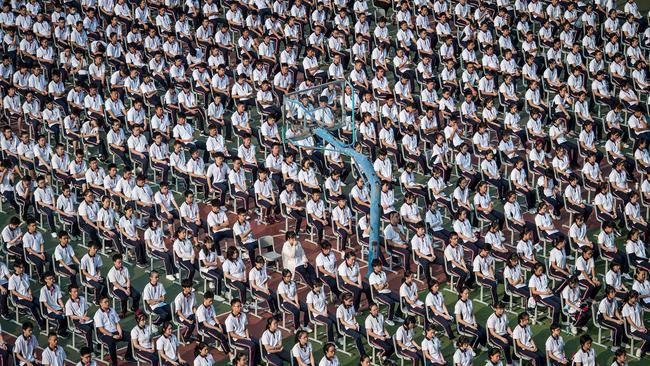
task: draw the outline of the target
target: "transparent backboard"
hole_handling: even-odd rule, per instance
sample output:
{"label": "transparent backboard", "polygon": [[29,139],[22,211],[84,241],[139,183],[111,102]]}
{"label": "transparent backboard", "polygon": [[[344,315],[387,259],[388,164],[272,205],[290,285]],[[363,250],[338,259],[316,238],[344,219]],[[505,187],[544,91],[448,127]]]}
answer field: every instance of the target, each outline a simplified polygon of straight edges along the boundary
{"label": "transparent backboard", "polygon": [[355,110],[359,101],[359,97],[350,83],[344,80],[340,80],[322,84],[288,94],[284,96],[282,109],[283,113],[282,128],[282,137],[284,142],[299,147],[324,149],[326,146],[315,143],[312,131],[316,128],[324,128],[347,145],[355,144],[356,140]]}

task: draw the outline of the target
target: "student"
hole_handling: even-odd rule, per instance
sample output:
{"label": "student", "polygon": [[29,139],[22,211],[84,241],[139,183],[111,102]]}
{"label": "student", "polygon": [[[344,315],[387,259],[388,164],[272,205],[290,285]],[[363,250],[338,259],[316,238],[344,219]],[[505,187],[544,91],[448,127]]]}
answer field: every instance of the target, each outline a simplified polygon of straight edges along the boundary
{"label": "student", "polygon": [[33,324],[28,321],[22,324],[22,333],[15,339],[13,353],[16,359],[19,361],[20,365],[37,364],[41,363],[36,358],[35,350],[38,344],[38,341],[35,335],[33,335]]}
{"label": "student", "polygon": [[528,313],[524,312],[519,314],[518,319],[518,323],[513,332],[512,337],[514,342],[516,342],[516,347],[517,353],[531,359],[531,360],[535,366],[541,366],[545,364],[545,355],[539,350],[534,341],[532,331],[529,324],[530,319]]}
{"label": "student", "polygon": [[57,333],[63,337],[67,337],[69,334],[67,330],[68,324],[64,309],[64,304],[62,300],[62,295],[59,286],[55,282],[54,275],[48,271],[44,276],[45,284],[40,291],[39,301],[41,305],[41,311],[43,316],[58,323]]}
{"label": "student", "polygon": [[[125,333],[120,323],[120,318],[113,308],[110,308],[108,297],[101,297],[99,301],[99,308],[93,318],[97,333],[97,338],[106,345],[109,351],[112,366],[116,366],[119,364],[117,356],[117,347],[119,342],[124,342],[128,345],[131,343],[130,334]],[[127,346],[126,353],[124,357],[124,361],[129,362],[135,362],[132,353],[132,348]]]}
{"label": "student", "polygon": [[230,302],[231,311],[225,321],[226,332],[227,332],[229,339],[233,346],[236,347],[245,349],[248,354],[249,366],[257,365],[260,361],[260,344],[257,338],[250,336],[248,326],[248,322],[246,314],[242,312],[242,303],[239,299],[235,298]]}
{"label": "student", "polygon": [[204,293],[202,302],[197,308],[195,313],[196,317],[197,328],[205,335],[205,339],[209,340],[211,343],[213,342],[222,348],[223,352],[228,355],[231,360],[234,358],[235,354],[230,347],[230,343],[226,335],[226,328],[219,323],[213,304],[214,300],[214,293],[209,290]]}
{"label": "student", "polygon": [[507,316],[505,313],[505,306],[502,302],[498,302],[494,308],[494,312],[489,317],[487,321],[487,329],[488,331],[487,336],[491,344],[495,344],[499,347],[498,349],[503,350],[508,365],[512,364],[512,349],[513,343],[512,334],[513,334],[512,330],[509,326]]}
{"label": "student", "polygon": [[[304,301],[300,300],[298,296],[296,283],[292,278],[291,270],[285,269],[282,272],[282,280],[278,285],[277,292],[282,310],[292,313],[294,323],[294,327],[310,331],[309,322],[308,309],[306,304]],[[301,311],[303,315],[302,327],[300,324],[300,315]]]}
{"label": "student", "polygon": [[270,365],[277,366],[282,366],[286,362],[290,362],[290,355],[288,351],[284,349],[282,342],[282,333],[279,327],[278,319],[274,317],[267,318],[266,326],[266,330],[264,331],[260,340],[261,346],[261,352],[263,352]]}
{"label": "student", "polygon": [[614,347],[621,347],[623,340],[627,338],[624,327],[625,325],[623,316],[621,315],[619,302],[616,296],[616,290],[610,286],[605,286],[605,296],[599,303],[597,310],[596,318],[599,325],[605,328],[612,330],[613,334],[613,343]]}
{"label": "student", "polygon": [[138,358],[148,360],[152,366],[158,366],[159,362],[159,357],[155,349],[155,345],[153,341],[153,334],[152,327],[147,324],[147,317],[145,314],[141,314],[136,317],[136,326],[132,328],[130,334],[131,340],[131,344]]}
{"label": "student", "polygon": [[561,328],[559,324],[553,323],[550,327],[551,334],[547,339],[545,343],[546,355],[548,362],[551,366],[565,366],[569,365],[569,361],[566,356],[565,349],[565,343],[563,338],[561,334]]}

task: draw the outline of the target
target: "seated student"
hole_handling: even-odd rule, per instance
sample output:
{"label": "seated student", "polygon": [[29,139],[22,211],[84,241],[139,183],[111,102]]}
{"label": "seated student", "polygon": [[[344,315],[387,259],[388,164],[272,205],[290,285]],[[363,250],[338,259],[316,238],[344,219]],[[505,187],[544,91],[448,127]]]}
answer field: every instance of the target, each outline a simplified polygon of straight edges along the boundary
{"label": "seated student", "polygon": [[429,292],[425,299],[425,303],[427,314],[427,322],[434,322],[444,328],[447,336],[451,340],[455,339],[451,326],[452,318],[445,304],[443,294],[439,291],[440,283],[434,279],[429,284]]}
{"label": "seated student", "polygon": [[220,346],[224,353],[228,354],[229,359],[233,359],[235,354],[230,347],[230,343],[225,335],[226,331],[225,327],[219,323],[213,304],[214,298],[214,293],[209,290],[204,293],[202,302],[195,311],[198,331],[205,336],[204,340],[211,343],[214,342],[218,346]]}
{"label": "seated student", "polygon": [[251,264],[255,257],[255,252],[258,247],[258,243],[257,239],[255,239],[250,222],[250,218],[246,215],[246,210],[242,208],[237,210],[237,220],[234,224],[232,230],[235,237],[235,240],[238,245],[241,246],[247,250],[248,257],[251,262]]}
{"label": "seated student", "polygon": [[384,363],[394,352],[393,344],[390,340],[390,335],[386,329],[384,324],[385,322],[383,314],[379,312],[379,306],[376,304],[371,304],[369,310],[369,314],[366,318],[365,323],[365,329],[368,336],[368,341],[373,346],[381,349],[379,357]]}
{"label": "seated student", "polygon": [[331,245],[327,240],[320,243],[320,252],[316,258],[317,276],[322,282],[328,286],[330,291],[334,293],[338,297],[340,297],[341,292],[338,288],[336,280],[337,272],[336,257],[332,250]]}
{"label": "seated student", "polygon": [[614,230],[615,224],[610,221],[606,221],[601,226],[601,230],[597,237],[598,245],[598,251],[602,257],[607,259],[610,261],[615,261],[621,264],[621,269],[623,273],[623,278],[630,279],[628,272],[629,268],[627,257],[623,251],[619,250],[615,241],[617,234]]}
{"label": "seated student", "polygon": [[[294,327],[306,330],[310,333],[308,310],[306,303],[298,298],[296,283],[292,278],[293,276],[289,269],[284,269],[282,272],[282,281],[278,284],[277,293],[279,295],[280,307],[285,311],[291,312],[293,315]],[[303,312],[303,319],[302,326],[300,326],[300,313]]]}
{"label": "seated student", "polygon": [[132,298],[132,304],[131,308],[134,313],[139,309],[141,294],[132,284],[128,268],[123,266],[123,258],[121,254],[116,254],[112,256],[113,265],[107,274],[107,282],[115,296],[119,298],[121,303],[120,318],[122,318],[126,315],[128,303],[128,299]]}
{"label": "seated student", "polygon": [[178,349],[179,345],[179,341],[174,333],[174,328],[172,324],[168,322],[162,324],[161,335],[156,342],[156,349],[161,361],[163,365],[184,366],[189,366],[180,355]]}
{"label": "seated student", "polygon": [[545,343],[546,355],[548,362],[550,366],[560,366],[569,365],[569,361],[566,357],[565,350],[565,343],[563,337],[561,336],[562,330],[561,325],[554,323],[550,325],[550,334]]}
{"label": "seated student", "polygon": [[612,330],[613,334],[613,343],[614,347],[621,347],[622,343],[628,339],[625,333],[624,325],[624,320],[620,310],[620,304],[616,296],[616,290],[610,286],[605,286],[605,296],[599,303],[596,316],[597,321],[600,326]]}
{"label": "seated student", "polygon": [[554,240],[554,248],[550,251],[548,259],[549,265],[549,277],[555,280],[559,280],[559,284],[555,287],[555,291],[561,292],[567,284],[570,277],[572,277],[572,272],[570,267],[567,262],[567,255],[565,249],[566,241],[562,238],[558,238]]}
{"label": "seated student", "polygon": [[79,268],[80,262],[75,255],[72,246],[69,245],[70,236],[67,232],[62,230],[58,235],[59,243],[55,249],[54,254],[54,267],[58,272],[68,276],[68,278],[71,284],[77,284],[77,272],[79,272]]}
{"label": "seated student", "polygon": [[414,364],[423,363],[423,359],[421,347],[414,341],[414,329],[416,326],[416,319],[412,316],[408,316],[405,320],[402,326],[397,329],[394,336],[396,345],[397,345],[396,350],[399,356],[410,359],[412,360]]}
{"label": "seated student", "polygon": [[341,249],[344,250],[348,246],[350,239],[354,234],[352,227],[353,226],[352,213],[350,209],[347,205],[347,198],[342,195],[337,198],[337,204],[334,208],[331,213],[333,229],[340,238],[341,243]]}
{"label": "seated student", "polygon": [[639,293],[634,290],[630,290],[623,301],[622,315],[626,321],[630,334],[636,337],[643,339],[643,344],[637,351],[636,356],[641,357],[648,352],[648,348],[650,347],[650,338],[644,325],[641,313],[641,308],[638,303],[639,299]]}
{"label": "seated student", "polygon": [[181,223],[185,226],[190,229],[190,233],[194,238],[194,243],[196,244],[200,229],[207,233],[205,220],[201,217],[198,205],[194,198],[194,194],[191,190],[187,190],[184,194],[185,199],[181,206],[179,211],[180,215]]}
{"label": "seated student", "polygon": [[164,241],[164,233],[163,228],[159,226],[160,221],[155,217],[150,217],[149,220],[148,227],[144,233],[144,241],[150,255],[158,260],[162,260],[164,263],[167,280],[174,281],[178,277],[178,270],[173,260],[173,253],[168,249],[166,244]]}
{"label": "seated student", "polygon": [[389,218],[389,223],[383,230],[386,247],[390,254],[400,256],[402,259],[402,264],[405,269],[411,270],[411,262],[412,252],[407,243],[407,236],[405,228],[400,222],[400,216],[398,212],[391,212]]}
{"label": "seated student", "polygon": [[364,281],[359,268],[359,264],[356,258],[356,254],[352,251],[347,251],[344,256],[342,263],[338,266],[337,273],[340,278],[341,289],[345,292],[352,293],[354,298],[354,309],[360,309],[361,295],[364,294],[368,303],[372,303],[372,298],[368,282]]}
{"label": "seated student", "polygon": [[486,332],[484,327],[477,323],[474,312],[473,303],[469,296],[469,287],[463,287],[459,292],[459,298],[455,305],[454,314],[459,330],[464,333],[468,333],[474,335],[474,346],[480,346],[485,349],[486,339]]}
{"label": "seated student", "polygon": [[497,287],[499,282],[502,282],[499,279],[500,275],[495,274],[495,270],[494,259],[491,255],[491,251],[492,249],[490,244],[486,244],[485,246],[479,249],[478,255],[474,258],[473,265],[473,272],[478,282],[480,282],[482,286],[487,286],[490,290],[492,298],[492,304],[496,305],[498,301]]}
{"label": "seated student", "polygon": [[[65,302],[65,315],[68,319],[70,326],[77,331],[81,332],[85,339],[88,347],[92,350],[94,341],[93,334],[94,328],[93,319],[88,316],[89,306],[84,296],[79,295],[79,287],[72,284],[68,286],[69,299]],[[71,321],[74,324],[70,324]]]}
{"label": "seated student", "polygon": [[289,352],[285,350],[282,341],[282,334],[279,328],[279,323],[278,319],[274,317],[267,318],[266,328],[260,340],[260,352],[264,353],[270,365],[275,365],[282,366],[286,362],[290,362],[290,356]]}
{"label": "seated student", "polygon": [[647,277],[648,277],[648,273],[644,270],[639,268],[635,270],[634,277],[634,281],[632,287],[633,290],[639,292],[640,304],[646,310],[650,309],[650,282]]}
{"label": "seated student", "polygon": [[465,336],[460,336],[456,342],[456,350],[453,355],[453,361],[454,365],[459,366],[464,366],[473,365],[473,361],[476,354],[472,346],[469,338]]}
{"label": "seated student", "polygon": [[196,299],[192,282],[186,279],[181,281],[181,290],[174,300],[174,306],[176,313],[172,315],[173,319],[184,327],[184,331],[181,335],[181,339],[189,341],[193,334],[196,327]]}
{"label": "seated student", "polygon": [[189,237],[189,230],[184,227],[179,227],[175,234],[176,238],[172,245],[172,249],[177,262],[180,267],[188,272],[187,277],[190,281],[192,281],[196,272],[197,267],[195,250]]}
{"label": "seated student", "polygon": [[425,221],[428,228],[428,233],[437,239],[445,243],[449,241],[450,231],[446,229],[442,226],[443,222],[443,218],[441,213],[438,207],[438,203],[436,200],[432,200],[429,205],[429,209],[425,215]]}
{"label": "seated student", "polygon": [[403,305],[407,312],[410,312],[418,315],[426,319],[426,309],[423,302],[418,299],[418,294],[417,285],[413,282],[414,278],[414,273],[406,270],[403,277],[401,287],[400,285],[399,295]]}
{"label": "seated student", "polygon": [[[97,334],[97,338],[106,345],[109,351],[112,366],[116,366],[119,364],[117,356],[117,347],[119,342],[125,342],[129,345],[131,341],[130,334],[124,331],[120,323],[120,318],[113,308],[110,307],[109,300],[106,296],[100,298],[99,302],[100,306],[93,318]],[[135,362],[133,356],[131,347],[126,347],[126,353],[124,357],[124,362]]]}
{"label": "seated student", "polygon": [[327,332],[328,342],[333,342],[335,339],[335,330],[337,339],[339,336],[338,324],[335,315],[328,312],[327,301],[323,287],[323,283],[320,279],[316,279],[312,288],[307,295],[306,302],[309,311],[314,322],[323,324],[326,326]]}
{"label": "seated student", "polygon": [[629,258],[630,264],[634,264],[634,265],[647,271],[650,271],[650,263],[647,256],[644,242],[641,239],[639,230],[633,227],[628,233],[628,238],[627,242],[625,246],[625,250]]}
{"label": "seated student", "polygon": [[285,235],[285,242],[282,248],[282,256],[283,268],[290,270],[294,279],[296,273],[300,274],[303,280],[311,287],[317,276],[314,267],[309,262],[301,243],[297,239],[296,234],[289,230]]}
{"label": "seated student", "polygon": [[516,247],[517,254],[518,254],[522,264],[526,269],[532,270],[538,262],[535,256],[534,246],[532,240],[533,235],[531,230],[525,228],[523,232],[521,233],[521,237]]}
{"label": "seated student", "polygon": [[614,262],[610,262],[608,271],[605,276],[605,285],[613,287],[617,293],[617,297],[622,299],[629,290],[625,285],[622,280],[621,267],[620,263]]}
{"label": "seated student", "polygon": [[305,218],[305,206],[301,204],[298,194],[295,188],[295,181],[289,178],[284,181],[285,185],[285,188],[280,195],[280,204],[284,206],[285,213],[290,217],[296,220],[295,229],[296,234],[300,234],[302,222]]}
{"label": "seated student", "polygon": [[415,255],[415,259],[422,268],[428,283],[432,280],[431,268],[436,260],[436,256],[433,247],[432,239],[426,231],[424,223],[418,222],[415,226],[415,234],[411,240],[411,247]]}
{"label": "seated student", "polygon": [[154,270],[149,273],[149,281],[145,286],[143,290],[143,302],[147,305],[150,310],[150,312],[156,315],[153,319],[153,324],[158,326],[171,320],[171,312],[170,305],[165,301],[166,295],[166,291],[163,284],[159,282],[159,275],[158,271]]}
{"label": "seated student", "polygon": [[388,318],[385,323],[391,326],[394,325],[393,318],[394,320],[397,314],[401,313],[399,304],[400,300],[397,294],[390,290],[390,286],[386,274],[383,270],[382,262],[378,259],[374,259],[371,264],[372,268],[372,272],[369,277],[369,283],[372,288],[371,291],[374,290],[374,301],[388,306]]}
{"label": "seated student", "polygon": [[561,293],[565,308],[568,308],[567,312],[568,312],[570,320],[571,332],[573,335],[577,335],[578,329],[582,329],[591,317],[591,311],[589,306],[587,303],[583,302],[577,277],[572,276],[569,280],[567,285]]}
{"label": "seated student", "polygon": [[9,279],[7,288],[12,297],[14,302],[20,306],[28,308],[29,310],[41,329],[45,329],[46,324],[44,319],[41,314],[36,298],[33,295],[29,283],[29,277],[25,272],[25,263],[20,260],[16,260],[13,265],[14,269],[14,274]]}
{"label": "seated student", "polygon": [[589,248],[584,248],[581,255],[576,260],[576,265],[575,269],[579,274],[578,280],[579,278],[580,287],[585,289],[582,299],[584,301],[588,299],[594,300],[602,285],[599,279],[598,281],[593,255],[593,249]]}
{"label": "seated student", "polygon": [[227,284],[238,289],[239,291],[240,299],[244,304],[244,311],[248,312],[248,307],[246,303],[246,297],[248,285],[246,277],[244,261],[240,257],[239,250],[234,246],[230,246],[226,252],[226,258],[223,264],[223,275]]}
{"label": "seated student", "polygon": [[157,366],[159,363],[159,357],[155,349],[155,345],[153,341],[153,331],[151,326],[147,324],[147,317],[145,314],[141,314],[135,318],[136,324],[132,329],[130,333],[131,345],[133,347],[134,351],[138,358],[149,360],[152,366]]}
{"label": "seated student", "polygon": [[560,320],[561,310],[561,303],[559,297],[549,286],[548,278],[544,272],[544,265],[540,263],[535,264],[533,272],[530,277],[528,286],[530,290],[530,294],[536,302],[540,302],[551,309],[553,322],[557,322]]}
{"label": "seated student", "polygon": [[264,299],[268,304],[270,312],[275,315],[279,314],[277,293],[269,288],[268,282],[270,278],[267,272],[266,260],[262,256],[258,255],[255,259],[253,268],[249,271],[248,278],[252,293],[255,297]]}
{"label": "seated student", "polygon": [[[592,347],[593,340],[589,334],[583,334],[580,338],[580,347],[577,352],[573,356],[573,364],[577,366],[586,366],[591,364],[595,364],[596,357],[595,351]],[[642,358],[644,354],[643,348],[637,350],[637,355]]]}
{"label": "seated student", "polygon": [[22,332],[16,339],[14,343],[13,355],[20,365],[40,364],[36,357],[35,351],[39,343],[36,337],[33,333],[33,324],[29,321],[27,321],[22,324]]}
{"label": "seated student", "polygon": [[124,207],[124,215],[120,218],[118,227],[122,236],[121,235],[125,248],[133,248],[136,256],[136,265],[141,268],[145,268],[147,264],[146,251],[144,240],[142,240],[137,228],[136,218],[134,213],[135,209],[132,203],[127,203]]}
{"label": "seated student", "polygon": [[212,208],[207,217],[207,225],[210,229],[210,234],[214,243],[215,248],[218,254],[221,255],[221,248],[220,246],[221,240],[232,237],[233,235],[225,209],[225,203],[216,198],[210,201],[211,207]]}
{"label": "seated student", "polygon": [[[27,218],[27,231],[23,236],[23,245],[26,256],[25,260],[27,260],[30,264],[35,266],[39,277],[42,280],[46,271],[46,268],[50,268],[51,266],[50,254],[45,251],[45,243],[42,234],[37,229],[37,221],[33,218]],[[56,236],[56,232],[52,234]]]}
{"label": "seated student", "polygon": [[275,222],[275,214],[280,209],[273,188],[272,180],[269,177],[268,171],[266,168],[262,168],[257,171],[258,178],[254,185],[254,189],[256,200],[255,200],[258,207],[261,211],[259,218],[262,223],[271,224]]}
{"label": "seated student", "polygon": [[39,300],[43,317],[46,317],[58,323],[57,334],[67,337],[69,334],[67,330],[68,324],[65,314],[64,304],[62,300],[62,295],[59,286],[55,282],[55,278],[53,273],[47,272],[44,276],[45,284],[40,290]]}
{"label": "seated student", "polygon": [[445,262],[447,260],[447,268],[449,272],[455,276],[458,276],[458,281],[456,284],[456,288],[459,293],[464,286],[471,286],[475,280],[473,273],[468,268],[468,264],[465,258],[464,250],[459,243],[459,238],[457,233],[453,232],[450,235],[450,240],[444,251]]}
{"label": "seated student", "polygon": [[22,244],[23,234],[20,225],[21,222],[19,218],[13,215],[9,221],[9,223],[3,228],[1,233],[2,239],[5,245],[5,248],[9,255],[11,255],[15,257],[22,258],[23,254],[23,242]]}
{"label": "seated student", "polygon": [[453,229],[461,240],[461,244],[468,254],[470,262],[478,253],[478,249],[484,245],[482,241],[474,230],[472,224],[469,219],[469,211],[463,208],[457,211],[456,218],[453,222]]}
{"label": "seated student", "polygon": [[522,355],[531,359],[535,366],[540,366],[545,364],[545,356],[537,347],[533,338],[533,334],[529,324],[530,320],[529,314],[525,312],[518,314],[517,325],[513,331],[512,337],[514,342],[516,342],[517,353]]}
{"label": "seated student", "polygon": [[494,344],[502,349],[508,364],[512,364],[512,346],[513,348],[512,330],[508,324],[507,314],[505,314],[505,306],[502,302],[498,302],[494,307],[494,312],[489,317],[487,321],[487,329],[488,331],[487,336],[491,344]]}
{"label": "seated student", "polygon": [[344,333],[344,334],[353,338],[361,356],[367,355],[363,344],[362,339],[366,337],[366,329],[359,325],[356,319],[356,311],[353,305],[353,295],[348,292],[343,294],[341,302],[336,311],[336,316],[339,327],[339,332]]}

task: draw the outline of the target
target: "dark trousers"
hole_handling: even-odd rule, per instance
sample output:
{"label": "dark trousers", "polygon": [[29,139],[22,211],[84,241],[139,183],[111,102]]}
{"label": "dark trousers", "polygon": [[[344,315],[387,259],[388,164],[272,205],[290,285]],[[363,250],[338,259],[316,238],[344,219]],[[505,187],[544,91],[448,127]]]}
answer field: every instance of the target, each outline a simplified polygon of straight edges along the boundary
{"label": "dark trousers", "polygon": [[542,366],[546,364],[546,361],[545,356],[539,349],[535,352],[528,350],[519,349],[519,354],[526,357],[530,358],[532,362],[535,366]]}
{"label": "dark trousers", "polygon": [[258,298],[262,299],[267,302],[270,312],[274,314],[278,311],[277,294],[273,291],[269,291],[269,293],[268,294],[258,290],[254,289],[253,290],[253,294]]}
{"label": "dark trousers", "polygon": [[60,335],[68,333],[68,320],[65,315],[65,309],[60,309],[63,311],[60,313],[56,313],[47,311],[44,306],[43,308],[46,313],[42,314],[47,318],[56,322],[57,324],[57,333]]}
{"label": "dark trousers", "polygon": [[93,293],[94,298],[94,302],[97,303],[100,297],[107,294],[107,291],[106,286],[104,281],[98,282],[100,281],[88,280],[87,279],[87,283],[94,289],[94,295]]}
{"label": "dark trousers", "polygon": [[36,206],[38,210],[42,214],[46,216],[49,227],[52,232],[56,232],[56,227],[54,217],[54,212],[51,208],[44,206],[41,205],[37,203]]}
{"label": "dark trousers", "polygon": [[581,288],[585,289],[585,293],[584,291],[582,298],[582,301],[585,301],[586,299],[590,299],[594,300],[595,298],[602,286],[602,283],[598,285],[597,286],[588,281],[584,279],[579,280],[579,282]]}
{"label": "dark trousers", "polygon": [[51,257],[48,253],[44,252],[45,260],[40,258],[35,255],[27,253],[27,257],[28,261],[34,265],[39,276],[39,278],[42,278],[46,271],[46,266],[51,271]]}
{"label": "dark trousers", "polygon": [[341,293],[341,292],[338,287],[336,279],[330,276],[324,274],[320,274],[320,279],[329,287],[330,291],[334,293],[336,297],[340,297]]}
{"label": "dark trousers", "polygon": [[346,335],[352,337],[354,340],[357,348],[361,356],[366,356],[366,351],[362,340],[366,338],[366,332],[364,327],[360,327],[359,330],[352,329],[348,329],[342,325],[341,330]]}
{"label": "dark trousers", "polygon": [[147,265],[146,258],[146,251],[145,244],[143,240],[132,240],[127,238],[123,238],[124,244],[128,247],[132,247],[134,251],[136,258],[137,263],[141,265]]}
{"label": "dark trousers", "polygon": [[451,325],[451,321],[446,319],[441,316],[432,313],[431,310],[427,310],[429,313],[429,318],[432,322],[437,324],[444,328],[446,334],[449,339],[452,340],[456,337],[455,336],[452,330]]}
{"label": "dark trousers", "polygon": [[396,351],[399,355],[403,356],[412,360],[412,365],[415,366],[420,365],[424,363],[423,360],[422,352],[413,352],[409,350],[405,349],[399,349],[399,347]]}
{"label": "dark trousers", "polygon": [[313,287],[313,284],[317,277],[316,274],[314,267],[310,264],[308,262],[306,266],[303,265],[299,265],[295,267],[295,272],[301,275],[301,276],[309,286],[309,287]]}
{"label": "dark trousers", "polygon": [[78,321],[74,321],[74,327],[83,334],[84,337],[86,342],[86,345],[91,348],[91,351],[94,347],[94,343],[93,336],[94,327],[92,321],[91,323],[87,323],[85,324]]}
{"label": "dark trousers", "polygon": [[221,332],[215,329],[211,328],[203,328],[202,330],[207,339],[205,342],[213,343],[217,343],[222,349],[225,353],[230,353],[231,351],[230,345],[226,336]]}
{"label": "dark trousers", "polygon": [[289,312],[293,314],[294,327],[297,328],[300,326],[300,313],[302,312],[303,317],[303,321],[302,323],[304,327],[307,327],[309,324],[308,307],[304,301],[299,301],[299,307],[292,303],[285,301],[280,305],[284,310]]}
{"label": "dark trousers", "polygon": [[[107,346],[111,360],[111,366],[118,366],[117,352],[117,348],[118,342],[123,342],[127,344],[125,358],[130,358],[133,356],[132,352],[132,348],[130,345],[131,340],[128,332],[123,331],[121,339],[115,339],[102,333],[98,334],[98,337],[102,343],[103,343]],[[112,334],[117,335],[117,331]]]}
{"label": "dark trousers", "polygon": [[623,340],[627,340],[627,336],[625,334],[624,324],[619,324],[609,320],[605,320],[602,315],[598,315],[598,321],[601,326],[605,328],[613,330],[613,345],[616,347],[620,347]]}
{"label": "dark trousers", "polygon": [[404,268],[410,271],[411,269],[411,261],[412,251],[408,248],[404,248],[392,246],[388,245],[388,250],[390,255],[396,255],[402,258],[403,262]]}
{"label": "dark trousers", "polygon": [[302,221],[304,220],[306,216],[304,211],[302,210],[292,210],[289,214],[289,216],[296,220],[295,227],[295,232],[299,234],[302,225]]}
{"label": "dark trousers", "polygon": [[512,354],[511,349],[513,342],[512,337],[508,334],[504,334],[506,335],[499,335],[504,338],[508,341],[506,342],[496,337],[490,337],[490,341],[502,349],[507,362],[507,364],[512,364]]}
{"label": "dark trousers", "polygon": [[129,288],[130,294],[128,294],[123,291],[119,289],[114,289],[114,294],[120,299],[121,305],[121,312],[125,313],[127,312],[128,300],[130,297],[132,300],[132,311],[136,311],[139,307],[141,295],[139,291],[132,286]]}
{"label": "dark trousers", "polygon": [[160,358],[157,352],[150,352],[139,350],[135,350],[136,354],[138,358],[148,360],[151,366],[158,366]]}
{"label": "dark trousers", "polygon": [[537,295],[536,300],[537,302],[542,304],[551,309],[552,313],[552,323],[559,323],[560,318],[561,314],[561,303],[559,298],[556,294],[545,298],[538,297]]}
{"label": "dark trousers", "polygon": [[384,358],[389,358],[394,352],[394,348],[392,342],[388,340],[382,340],[371,336],[369,339],[370,342],[373,346],[381,349],[381,352],[380,357]]}
{"label": "dark trousers", "polygon": [[418,257],[417,260],[419,264],[422,268],[426,278],[428,284],[429,283],[430,283],[432,279],[431,269],[434,262],[424,258]]}
{"label": "dark trousers", "polygon": [[246,303],[246,297],[248,285],[247,282],[237,281],[231,281],[230,283],[229,281],[229,286],[234,287],[239,293],[239,299],[243,302],[241,303]]}
{"label": "dark trousers", "polygon": [[69,271],[66,267],[61,266],[57,263],[55,263],[56,270],[60,273],[68,278],[71,284],[76,286],[78,284],[77,281],[77,273],[79,273],[78,265],[74,264],[69,264],[68,266],[74,270],[76,272],[74,274]]}
{"label": "dark trousers", "polygon": [[365,294],[366,300],[370,303],[372,302],[371,297],[370,288],[367,282],[362,282],[362,288],[345,283],[342,284],[343,289],[353,294],[354,298],[354,308],[359,309],[361,298],[362,293]]}
{"label": "dark trousers", "polygon": [[282,366],[286,363],[290,363],[290,355],[288,351],[284,350],[281,350],[283,351],[272,353],[266,353],[266,358],[268,362],[272,365],[277,366]]}
{"label": "dark trousers", "polygon": [[224,274],[222,269],[220,267],[216,267],[211,269],[206,272],[204,272],[204,275],[215,283],[215,289],[217,294],[220,295],[223,293],[224,278]]}
{"label": "dark trousers", "polygon": [[178,272],[178,270],[173,262],[173,254],[167,251],[163,252],[162,251],[152,250],[151,253],[152,257],[164,261],[165,271],[168,275],[172,275]]}
{"label": "dark trousers", "polygon": [[336,318],[335,318],[334,314],[328,314],[327,316],[321,315],[317,315],[313,317],[316,322],[321,323],[326,327],[327,336],[328,342],[335,342],[335,332],[337,324]]}
{"label": "dark trousers", "polygon": [[191,335],[193,334],[196,327],[196,323],[195,316],[194,314],[189,315],[187,318],[189,321],[179,318],[177,314],[173,314],[172,316],[174,316],[178,323],[185,327],[185,329],[182,334],[182,339],[184,340],[188,340]]}
{"label": "dark trousers", "polygon": [[154,323],[157,325],[160,325],[164,323],[164,322],[171,321],[171,311],[169,303],[164,305],[156,308],[152,310],[153,313],[157,315],[157,319],[154,319]]}
{"label": "dark trousers", "polygon": [[180,267],[188,272],[187,277],[184,277],[192,281],[193,281],[197,268],[196,263],[194,263],[188,260],[179,260],[178,263]]}
{"label": "dark trousers", "polygon": [[231,229],[225,229],[227,230],[223,230],[215,232],[211,232],[211,235],[213,242],[214,247],[217,253],[217,255],[221,256],[222,254],[221,247],[220,245],[222,240],[230,238],[233,238],[233,233]]}
{"label": "dark trousers", "polygon": [[383,304],[388,306],[388,320],[393,320],[396,310],[399,309],[399,305],[400,299],[398,294],[394,292],[387,293],[376,293],[374,297],[378,303]]}
{"label": "dark trousers", "polygon": [[473,347],[475,348],[480,345],[481,346],[485,346],[487,339],[487,334],[485,328],[478,324],[476,328],[468,327],[462,324],[458,324],[459,331],[462,333],[466,333],[471,334],[474,338]]}
{"label": "dark trousers", "polygon": [[455,267],[450,263],[448,263],[448,268],[451,273],[459,278],[456,287],[458,294],[461,290],[464,286],[471,286],[474,282],[474,277],[473,273],[465,271],[461,268]]}
{"label": "dark trousers", "polygon": [[259,342],[256,338],[252,337],[249,339],[241,339],[233,340],[232,343],[235,347],[241,348],[245,348],[248,354],[249,366],[257,365],[260,363]]}
{"label": "dark trousers", "polygon": [[45,329],[45,323],[44,319],[41,315],[40,310],[35,298],[32,298],[32,301],[22,299],[18,299],[14,297],[14,302],[20,306],[28,308],[34,318],[38,323],[40,328]]}
{"label": "dark trousers", "polygon": [[483,286],[489,288],[491,295],[492,299],[492,303],[495,304],[498,302],[498,295],[497,290],[498,282],[492,279],[485,278],[483,277],[479,277],[481,278],[477,278],[479,283]]}

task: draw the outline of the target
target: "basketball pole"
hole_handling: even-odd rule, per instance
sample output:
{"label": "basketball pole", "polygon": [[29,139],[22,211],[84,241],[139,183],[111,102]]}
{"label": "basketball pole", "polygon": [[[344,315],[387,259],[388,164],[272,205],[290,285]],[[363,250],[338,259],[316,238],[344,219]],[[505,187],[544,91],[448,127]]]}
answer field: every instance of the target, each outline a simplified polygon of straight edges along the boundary
{"label": "basketball pole", "polygon": [[379,209],[380,205],[380,199],[381,183],[370,160],[364,155],[358,152],[352,148],[348,147],[335,137],[326,129],[319,127],[311,131],[313,134],[319,137],[325,142],[330,144],[340,153],[351,157],[355,161],[370,187],[370,219],[368,223],[370,227],[368,261],[369,269],[366,275],[367,278],[371,272],[370,267],[373,260],[378,257],[379,249],[380,213]]}

